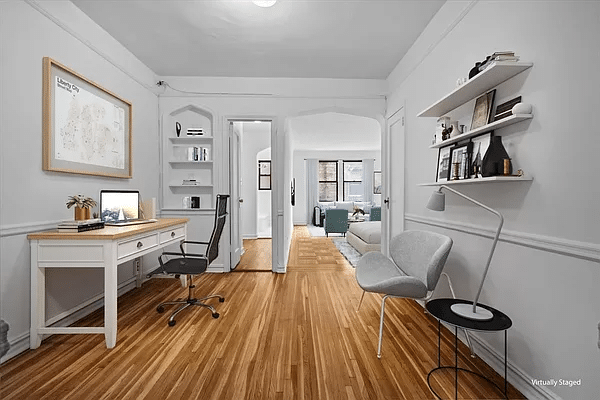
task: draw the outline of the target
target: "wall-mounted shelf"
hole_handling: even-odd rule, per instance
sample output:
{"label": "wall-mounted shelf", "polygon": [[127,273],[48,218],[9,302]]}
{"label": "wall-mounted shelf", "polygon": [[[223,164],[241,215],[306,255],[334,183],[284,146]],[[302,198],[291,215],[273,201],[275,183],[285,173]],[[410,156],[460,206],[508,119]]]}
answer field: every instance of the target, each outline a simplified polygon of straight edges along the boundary
{"label": "wall-mounted shelf", "polygon": [[447,95],[427,108],[417,115],[419,117],[439,117],[484,93],[490,89],[533,66],[533,63],[509,62],[497,62],[485,70],[477,75],[466,83],[458,87]]}
{"label": "wall-mounted shelf", "polygon": [[188,189],[199,188],[208,188],[212,189],[213,187],[213,185],[169,185],[170,188],[184,188]]}
{"label": "wall-mounted shelf", "polygon": [[204,136],[199,135],[195,136],[175,137],[170,137],[169,140],[175,145],[180,145],[195,144],[204,142],[204,143],[208,142],[212,142],[213,138],[212,136]]}
{"label": "wall-mounted shelf", "polygon": [[511,116],[498,121],[493,122],[483,126],[456,136],[436,144],[429,146],[431,148],[439,148],[444,147],[449,145],[478,135],[479,134],[504,127],[532,118],[534,116],[531,114],[513,114]]}
{"label": "wall-mounted shelf", "polygon": [[181,165],[182,166],[188,167],[197,166],[202,166],[204,163],[204,166],[212,166],[213,161],[208,160],[210,161],[169,161],[169,163],[173,166]]}
{"label": "wall-mounted shelf", "polygon": [[213,208],[199,208],[195,209],[185,208],[163,208],[162,211],[165,212],[203,212],[213,212],[216,210]]}
{"label": "wall-mounted shelf", "polygon": [[518,176],[494,176],[490,177],[478,178],[470,179],[458,180],[442,182],[423,183],[417,185],[422,186],[459,185],[480,184],[486,183],[503,182],[521,182],[532,181],[534,177]]}

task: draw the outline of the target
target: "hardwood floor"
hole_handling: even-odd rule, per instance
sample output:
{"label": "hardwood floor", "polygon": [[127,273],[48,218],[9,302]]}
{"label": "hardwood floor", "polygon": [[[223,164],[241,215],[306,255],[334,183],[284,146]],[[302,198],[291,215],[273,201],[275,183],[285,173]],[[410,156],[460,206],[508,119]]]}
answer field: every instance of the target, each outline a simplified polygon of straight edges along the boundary
{"label": "hardwood floor", "polygon": [[[168,311],[159,315],[154,308],[160,301],[187,296],[176,280],[158,279],[152,280],[120,297],[118,304],[118,339],[115,349],[106,349],[103,335],[56,335],[44,340],[40,348],[23,353],[0,367],[0,398],[6,399],[325,399],[434,399],[427,385],[427,373],[437,364],[437,322],[412,300],[392,299],[387,303],[382,360],[376,358],[380,296],[368,293],[360,310],[355,311],[362,292],[356,283],[353,270],[328,238],[311,238],[304,227],[295,228],[287,274],[254,273],[206,274],[196,279],[196,294],[220,293],[226,297],[225,303],[214,302],[222,317],[215,319],[204,309],[186,310],[180,314],[174,327],[167,327]],[[460,373],[459,398],[499,398],[502,394],[487,383]],[[465,346],[461,346],[460,365],[492,376],[499,385],[502,379],[479,359],[471,360]],[[454,374],[449,372],[436,375],[432,385],[446,398],[454,396]],[[444,328],[442,362],[447,365],[453,362],[453,336]],[[102,309],[79,321],[85,325],[102,323]],[[510,398],[523,398],[518,392],[510,388]],[[269,262],[262,269],[270,269],[270,255],[259,262]],[[246,266],[260,264],[249,258],[244,261]],[[245,256],[260,257],[249,248]]]}

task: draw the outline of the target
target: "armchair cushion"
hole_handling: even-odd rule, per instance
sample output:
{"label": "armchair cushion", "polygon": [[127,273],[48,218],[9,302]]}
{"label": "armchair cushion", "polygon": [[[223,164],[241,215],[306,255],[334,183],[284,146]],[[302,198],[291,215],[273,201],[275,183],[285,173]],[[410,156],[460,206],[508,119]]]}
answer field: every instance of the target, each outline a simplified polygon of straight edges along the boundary
{"label": "armchair cushion", "polygon": [[402,297],[421,298],[427,296],[427,288],[423,282],[416,277],[408,276],[388,258],[379,252],[368,252],[360,260],[356,269],[356,280],[365,291],[393,295]]}
{"label": "armchair cushion", "polygon": [[354,211],[354,202],[350,201],[345,201],[347,202],[336,202],[335,204],[335,208],[338,209],[343,209],[349,212],[353,213]]}

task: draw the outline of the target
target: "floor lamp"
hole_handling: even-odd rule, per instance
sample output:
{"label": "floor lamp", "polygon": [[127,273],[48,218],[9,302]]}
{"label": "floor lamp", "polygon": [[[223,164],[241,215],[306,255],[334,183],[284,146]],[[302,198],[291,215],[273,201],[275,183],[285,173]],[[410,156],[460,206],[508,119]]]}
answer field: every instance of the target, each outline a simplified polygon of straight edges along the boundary
{"label": "floor lamp", "polygon": [[472,305],[468,304],[455,304],[450,307],[454,313],[469,319],[476,320],[488,320],[492,319],[492,313],[484,308],[477,305],[490,265],[499,237],[503,225],[504,219],[501,213],[445,185],[440,185],[439,189],[432,194],[426,208],[436,211],[445,211],[445,195],[441,189],[446,189],[467,200],[483,208],[499,217],[500,222],[498,226],[486,264],[481,282],[475,298]]}

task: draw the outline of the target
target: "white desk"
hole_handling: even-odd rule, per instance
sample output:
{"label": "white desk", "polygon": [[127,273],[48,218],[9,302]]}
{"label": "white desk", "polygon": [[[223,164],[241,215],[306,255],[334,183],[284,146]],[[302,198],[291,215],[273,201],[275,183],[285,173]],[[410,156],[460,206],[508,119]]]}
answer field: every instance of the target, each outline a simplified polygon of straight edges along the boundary
{"label": "white desk", "polygon": [[[56,230],[29,234],[31,253],[31,312],[30,349],[38,348],[45,334],[104,334],[107,348],[112,348],[116,345],[117,331],[117,266],[121,264],[185,239],[188,219],[176,218],[174,219],[160,219],[154,223],[135,225],[124,227],[106,227],[102,229],[78,233],[60,233]],[[104,327],[47,327],[45,315],[45,268],[104,268]],[[141,282],[141,270],[138,276],[138,282]]]}

